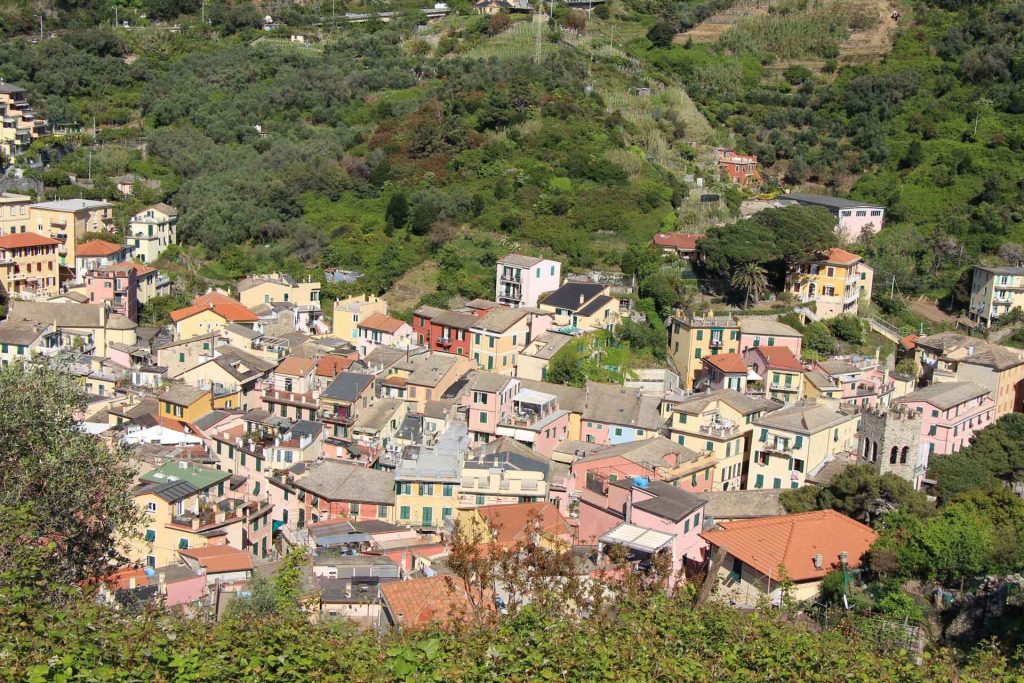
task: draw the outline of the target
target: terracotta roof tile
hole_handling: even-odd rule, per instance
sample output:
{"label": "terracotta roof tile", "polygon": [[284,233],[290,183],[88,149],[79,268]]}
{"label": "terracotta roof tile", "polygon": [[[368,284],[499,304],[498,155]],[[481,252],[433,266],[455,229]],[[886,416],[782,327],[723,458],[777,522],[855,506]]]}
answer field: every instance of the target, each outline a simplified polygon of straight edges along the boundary
{"label": "terracotta roof tile", "polygon": [[314,367],[315,363],[314,359],[294,355],[290,355],[282,360],[275,370],[276,374],[281,374],[301,377],[307,374]]}
{"label": "terracotta roof tile", "polygon": [[532,522],[536,521],[542,534],[558,537],[571,534],[572,530],[555,505],[549,502],[512,504],[483,506],[477,509],[477,513],[492,530],[497,532],[495,540],[499,545],[510,546],[526,539],[529,532],[533,529]]}
{"label": "terracotta roof tile", "polygon": [[383,599],[394,620],[403,628],[413,628],[427,625],[433,622],[445,625],[461,618],[472,610],[472,604],[463,590],[454,581],[449,586],[449,578],[441,576],[382,583],[380,587]]}
{"label": "terracotta roof tile", "polygon": [[736,353],[726,353],[710,356],[705,358],[706,363],[713,366],[726,373],[747,373],[747,367],[741,355]]}
{"label": "terracotta roof tile", "polygon": [[[721,522],[721,530],[704,532],[700,535],[712,545],[727,548],[728,553],[765,575],[778,576],[779,566],[783,566],[792,581],[819,580],[838,565],[840,552],[848,552],[848,567],[855,568],[860,566],[862,557],[878,536],[870,527],[832,510],[823,510],[775,517]],[[814,567],[814,557],[820,553],[823,560],[821,569]]]}
{"label": "terracotta roof tile", "polygon": [[374,313],[365,320],[357,325],[360,327],[375,330],[379,330],[391,334],[396,333],[406,322],[378,313]]}
{"label": "terracotta roof tile", "polygon": [[705,236],[702,234],[688,234],[676,232],[670,233],[657,233],[652,238],[652,243],[657,246],[662,247],[670,247],[682,251],[694,251],[698,240]]}
{"label": "terracotta roof tile", "polygon": [[803,366],[788,347],[779,346],[777,347],[769,347],[761,346],[756,347],[766,360],[770,368],[775,368],[796,371],[803,371]]}
{"label": "terracotta roof tile", "polygon": [[0,249],[8,249],[41,246],[61,245],[59,241],[45,236],[32,233],[19,233],[0,237]]}
{"label": "terracotta roof tile", "polygon": [[116,264],[117,267],[126,268],[133,268],[138,276],[142,276],[158,270],[151,266],[137,262],[126,261]]}
{"label": "terracotta roof tile", "polygon": [[333,379],[339,374],[349,369],[354,361],[353,359],[334,355],[328,355],[323,357],[317,362],[316,375]]}
{"label": "terracotta roof tile", "polygon": [[240,549],[222,545],[223,546],[208,546],[200,548],[178,550],[179,554],[194,559],[209,573],[220,573],[252,570],[253,566],[250,554]]}
{"label": "terracotta roof tile", "polygon": [[124,245],[116,244],[103,240],[94,240],[78,245],[76,252],[76,257],[88,257],[109,256],[115,254],[124,249]]}
{"label": "terracotta roof tile", "polygon": [[828,262],[840,264],[851,264],[862,260],[861,257],[848,251],[835,247],[828,250],[825,255]]}

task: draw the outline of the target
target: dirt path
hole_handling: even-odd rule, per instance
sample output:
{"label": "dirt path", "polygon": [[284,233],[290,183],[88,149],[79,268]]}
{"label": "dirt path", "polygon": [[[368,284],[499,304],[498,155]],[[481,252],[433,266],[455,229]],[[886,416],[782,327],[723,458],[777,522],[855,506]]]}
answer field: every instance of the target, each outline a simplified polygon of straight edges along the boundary
{"label": "dirt path", "polygon": [[867,30],[854,32],[839,45],[840,61],[844,63],[864,63],[881,59],[889,50],[899,27],[907,25],[910,21],[907,8],[901,6],[902,17],[896,22],[892,17],[892,13],[896,7],[894,0],[870,0],[858,3],[878,16],[878,24]]}
{"label": "dirt path", "polygon": [[741,19],[753,16],[764,15],[768,13],[768,1],[752,4],[745,2],[739,2],[732,7],[715,14],[689,30],[676,35],[672,41],[676,43],[683,43],[689,40],[698,43],[715,43],[719,37],[730,29]]}

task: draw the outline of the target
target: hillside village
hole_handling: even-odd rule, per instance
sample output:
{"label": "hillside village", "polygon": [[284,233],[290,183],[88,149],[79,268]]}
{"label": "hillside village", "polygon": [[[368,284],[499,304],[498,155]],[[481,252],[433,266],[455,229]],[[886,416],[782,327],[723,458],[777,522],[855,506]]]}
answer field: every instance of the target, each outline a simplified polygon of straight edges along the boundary
{"label": "hillside village", "polygon": [[[176,239],[176,209],[160,203],[132,216],[125,245],[91,237],[111,229],[111,203],[82,200],[32,202],[28,196],[4,194],[0,226],[8,316],[0,324],[0,363],[49,363],[74,376],[88,397],[79,427],[108,444],[128,447],[137,466],[135,504],[148,515],[124,569],[112,575],[108,596],[115,603],[129,594],[199,611],[213,610],[296,547],[310,551],[309,587],[321,597],[311,609],[322,618],[349,618],[372,627],[413,626],[426,615],[443,614],[457,598],[437,588],[455,535],[477,529],[508,545],[540,528],[549,542],[578,549],[585,571],[601,573],[613,548],[624,549],[635,572],[664,560],[676,582],[711,571],[720,598],[745,607],[781,599],[780,567],[787,573],[798,600],[814,600],[825,575],[836,567],[857,568],[876,531],[831,510],[786,515],[778,496],[786,490],[826,484],[850,465],[865,464],[929,492],[928,462],[966,447],[975,433],[1021,408],[1024,353],[955,332],[899,339],[900,372],[879,356],[807,354],[801,331],[770,316],[749,316],[695,307],[667,318],[669,366],[631,371],[621,385],[587,381],[579,388],[549,381],[549,364],[559,351],[634,316],[628,297],[607,284],[565,278],[560,261],[512,253],[497,260],[493,300],[475,299],[453,310],[421,305],[408,321],[392,316],[385,298],[362,294],[321,305],[321,284],[278,273],[253,273],[227,291],[208,291],[169,315],[172,325],[148,328],[137,323],[138,306],[166,292],[170,280],[151,265]],[[785,285],[813,321],[853,314],[871,296],[873,271],[862,258],[838,247],[812,254],[788,275]],[[674,257],[692,258],[687,241],[661,234],[651,243]],[[777,535],[799,540],[801,551],[765,551],[764,540]]]}
{"label": "hillside village", "polygon": [[[107,5],[87,0],[92,15],[68,10],[54,34],[43,35],[60,13],[24,6],[17,34],[0,8],[0,30],[22,51],[0,83],[0,386],[11,386],[3,464],[41,461],[22,481],[1,466],[0,501],[0,523],[14,542],[0,551],[0,613],[12,648],[0,658],[0,671],[46,680],[118,675],[205,680],[596,680],[573,647],[593,652],[607,680],[819,678],[865,671],[841,646],[850,643],[914,681],[997,660],[1020,667],[1024,584],[1024,265],[1017,182],[987,177],[989,156],[1021,152],[1009,51],[959,55],[980,40],[973,11],[920,19],[915,38],[895,27],[910,5],[699,1],[672,6],[638,2],[501,0],[378,7],[286,3],[138,1],[108,28]],[[48,487],[46,468],[85,442],[104,456]],[[941,117],[959,80],[998,80],[986,97]],[[59,86],[44,82],[34,59],[57,54],[82,65]],[[101,542],[79,554],[64,529],[95,528]],[[109,648],[91,671],[77,646],[92,637]],[[875,61],[850,56],[849,42],[877,37]],[[827,39],[781,54],[794,34],[819,32]],[[53,505],[59,487],[95,494]],[[759,648],[767,663],[720,642]],[[633,653],[622,631],[650,641]],[[942,67],[907,62],[920,51]],[[697,661],[688,673],[676,648]],[[996,680],[995,666],[970,680]]]}

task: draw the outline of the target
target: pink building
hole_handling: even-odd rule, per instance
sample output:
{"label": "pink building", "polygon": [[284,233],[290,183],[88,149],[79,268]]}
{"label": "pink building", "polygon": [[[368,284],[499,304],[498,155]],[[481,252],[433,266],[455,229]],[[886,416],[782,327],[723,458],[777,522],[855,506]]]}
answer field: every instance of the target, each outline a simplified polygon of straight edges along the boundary
{"label": "pink building", "polygon": [[498,303],[512,307],[536,307],[542,294],[556,290],[561,284],[561,264],[557,261],[515,254],[509,254],[498,261],[496,268],[496,299]]}
{"label": "pink building", "polygon": [[133,321],[137,321],[138,303],[137,274],[133,268],[116,266],[102,266],[88,272],[86,279],[86,291],[89,298],[89,303],[100,303],[109,302],[111,313],[120,313]]}
{"label": "pink building", "polygon": [[584,526],[590,534],[600,530],[596,537],[601,552],[613,546],[623,546],[628,549],[630,559],[642,565],[658,554],[668,554],[671,559],[672,573],[675,577],[684,569],[695,569],[703,562],[706,543],[699,535],[703,528],[705,499],[664,482],[638,477],[607,482],[602,494],[593,497],[592,502],[580,506],[580,539],[584,538]]}
{"label": "pink building", "polygon": [[919,414],[921,418],[921,433],[920,444],[922,460],[926,463],[929,455],[936,454],[946,454],[956,452],[968,444],[974,433],[990,425],[995,417],[995,404],[987,389],[971,382],[940,382],[918,390],[897,399],[894,403]]}
{"label": "pink building", "polygon": [[840,357],[815,362],[814,369],[818,370],[840,390],[838,398],[843,403],[864,408],[875,408],[888,405],[895,388],[895,384],[887,370],[881,367],[877,358],[855,357],[847,358]]}
{"label": "pink building", "polygon": [[802,334],[790,326],[774,320],[763,318],[744,318],[739,321],[740,335],[739,351],[743,352],[751,348],[763,346],[768,347],[787,347],[795,356],[800,357],[802,347]]}
{"label": "pink building", "polygon": [[502,422],[511,410],[511,398],[518,392],[520,384],[518,379],[511,377],[488,372],[477,372],[470,383],[469,390],[464,395],[462,401],[468,408],[468,427],[475,443],[485,443],[491,440],[497,432],[498,423]]}
{"label": "pink building", "polygon": [[[581,508],[585,505],[602,507],[609,483],[633,477],[640,477],[653,480],[675,479],[678,483],[677,488],[698,492],[711,490],[710,470],[715,466],[713,459],[705,458],[692,450],[660,436],[652,439],[606,447],[572,463],[569,475],[565,483],[567,500],[578,500]],[[581,543],[591,542],[607,529],[581,522],[579,538]],[[678,476],[681,471],[691,474],[690,478]]]}
{"label": "pink building", "polygon": [[378,346],[384,346],[403,349],[409,349],[413,343],[413,330],[411,325],[401,320],[379,313],[374,313],[361,322],[357,324],[357,338],[356,345],[362,358],[364,358]]}
{"label": "pink building", "polygon": [[698,389],[707,389],[711,391],[722,389],[732,389],[741,393],[745,392],[749,372],[744,357],[737,353],[724,353],[703,358],[703,374],[697,385]]}
{"label": "pink building", "polygon": [[837,220],[837,233],[848,242],[854,242],[865,233],[871,234],[879,231],[883,228],[885,207],[859,201],[818,195],[791,193],[779,198],[794,201],[800,205],[821,207],[830,211]]}

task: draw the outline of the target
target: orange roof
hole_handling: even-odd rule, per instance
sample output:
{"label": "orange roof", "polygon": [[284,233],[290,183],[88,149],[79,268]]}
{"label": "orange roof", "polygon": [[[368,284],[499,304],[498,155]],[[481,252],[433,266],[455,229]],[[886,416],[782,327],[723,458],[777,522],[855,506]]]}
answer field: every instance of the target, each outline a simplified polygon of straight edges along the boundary
{"label": "orange roof", "polygon": [[0,249],[9,249],[40,246],[48,246],[62,244],[59,241],[45,236],[31,233],[19,233],[0,237]]}
{"label": "orange roof", "polygon": [[358,327],[382,331],[391,334],[396,333],[406,322],[378,313],[374,313],[364,321],[358,324]]}
{"label": "orange roof", "polygon": [[99,582],[105,585],[110,591],[128,589],[131,587],[131,579],[135,579],[136,586],[139,587],[148,585],[148,577],[143,569],[132,567],[127,567],[100,578]]}
{"label": "orange roof", "polygon": [[253,566],[250,554],[242,550],[224,545],[217,545],[191,549],[179,549],[179,554],[196,560],[205,569],[208,574],[252,570]]}
{"label": "orange roof", "polygon": [[493,505],[477,508],[477,512],[486,524],[496,533],[495,540],[499,545],[510,546],[525,539],[531,531],[539,531],[543,534],[558,537],[572,534],[572,530],[555,505],[549,502],[537,502],[502,505]]}
{"label": "orange roof", "polygon": [[194,298],[192,303],[195,305],[224,304],[235,304],[240,305],[239,301],[219,292],[211,291],[206,294],[198,295]]}
{"label": "orange roof", "polygon": [[705,357],[704,362],[717,368],[723,372],[728,373],[747,373],[747,367],[741,355],[737,353],[726,353]]}
{"label": "orange roof", "polygon": [[899,344],[904,348],[908,350],[913,350],[917,347],[916,340],[920,337],[915,334],[909,334],[900,339]]}
{"label": "orange roof", "polygon": [[458,585],[457,580],[452,580],[450,585],[448,577],[439,576],[400,581],[387,582],[380,585],[381,594],[386,605],[396,623],[404,628],[411,628],[428,625],[432,622],[447,624],[469,613],[472,609],[472,604],[464,591]]}
{"label": "orange roof", "polygon": [[158,270],[155,268],[141,263],[128,261],[124,261],[115,265],[118,267],[134,269],[137,275],[142,276]]}
{"label": "orange roof", "polygon": [[171,321],[178,322],[206,310],[211,310],[221,317],[230,322],[255,322],[260,319],[251,311],[240,304],[229,299],[227,303],[195,303],[190,306],[170,312]]}
{"label": "orange roof", "polygon": [[861,257],[848,251],[835,247],[828,250],[825,255],[827,262],[847,265],[855,263],[861,260]]}
{"label": "orange roof", "polygon": [[316,362],[312,359],[294,355],[290,355],[282,360],[275,370],[275,373],[300,377],[306,375],[313,367]]}
{"label": "orange roof", "polygon": [[109,256],[117,253],[125,248],[124,245],[116,244],[103,240],[94,240],[78,245],[76,252],[76,257],[90,257]]}
{"label": "orange roof", "polygon": [[788,347],[781,346],[773,347],[760,346],[755,348],[763,355],[767,362],[769,367],[773,368],[796,371],[803,371],[803,366]]}
{"label": "orange roof", "polygon": [[[859,567],[863,555],[877,538],[876,533],[869,527],[833,510],[825,510],[774,517],[721,522],[722,530],[705,532],[700,535],[712,545],[726,548],[728,553],[763,574],[777,577],[781,564],[792,581],[817,580],[839,565],[840,552],[848,553],[848,567]],[[819,554],[823,557],[820,570],[814,566],[814,557]]]}
{"label": "orange roof", "polygon": [[657,233],[652,238],[652,243],[657,246],[674,248],[680,251],[695,251],[697,241],[705,235],[701,234],[688,234],[676,232],[670,233]]}
{"label": "orange roof", "polygon": [[332,355],[328,355],[321,358],[317,364],[316,375],[333,379],[342,372],[349,369],[354,361],[354,359]]}

